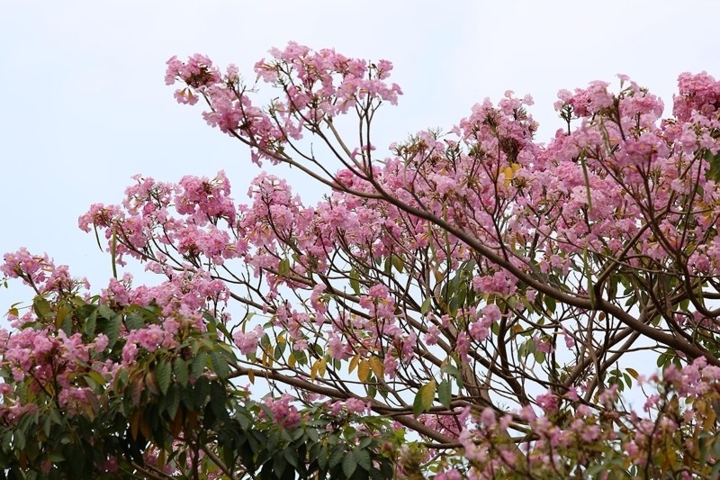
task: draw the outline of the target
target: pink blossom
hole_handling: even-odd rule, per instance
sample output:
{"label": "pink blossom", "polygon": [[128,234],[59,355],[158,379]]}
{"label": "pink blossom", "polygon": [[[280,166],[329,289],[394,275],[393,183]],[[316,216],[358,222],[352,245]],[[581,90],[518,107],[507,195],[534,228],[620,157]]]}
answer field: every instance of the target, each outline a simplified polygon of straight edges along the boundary
{"label": "pink blossom", "polygon": [[438,342],[438,338],[441,333],[439,329],[436,325],[431,325],[428,330],[424,337],[424,341],[429,345],[434,345]]}
{"label": "pink blossom", "polygon": [[286,394],[277,399],[266,397],[264,400],[264,404],[270,409],[274,421],[279,425],[286,428],[291,427],[301,421],[301,417],[296,407],[291,405],[292,397]]}
{"label": "pink blossom", "polygon": [[460,480],[463,478],[460,472],[455,469],[450,469],[439,473],[435,476],[435,480]]}
{"label": "pink blossom", "polygon": [[490,334],[489,330],[485,325],[485,321],[477,321],[470,324],[469,329],[468,329],[471,337],[477,341],[483,341],[488,338],[489,334]]}
{"label": "pink blossom", "polygon": [[243,355],[255,355],[258,345],[260,339],[264,333],[262,327],[258,326],[246,333],[237,330],[233,335],[233,340]]}
{"label": "pink blossom", "polygon": [[600,427],[597,425],[590,425],[584,427],[581,431],[581,436],[584,441],[589,442],[594,441],[598,439],[600,434]]}

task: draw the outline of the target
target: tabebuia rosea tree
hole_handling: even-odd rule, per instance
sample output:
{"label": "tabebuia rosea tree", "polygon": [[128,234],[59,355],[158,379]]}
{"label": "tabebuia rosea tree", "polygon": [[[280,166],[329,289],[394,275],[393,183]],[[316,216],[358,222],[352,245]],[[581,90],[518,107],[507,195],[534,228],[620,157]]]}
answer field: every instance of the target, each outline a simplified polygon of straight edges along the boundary
{"label": "tabebuia rosea tree", "polygon": [[[388,80],[393,65],[384,60],[373,63],[291,43],[255,64],[256,84],[245,84],[234,65],[223,72],[201,55],[168,61],[167,84],[180,83],[175,97],[181,104],[205,103],[204,120],[249,147],[253,163],[287,164],[327,194],[315,205],[306,205],[284,179],[262,172],[251,181],[247,203],[238,203],[223,172],[212,178],[185,177],[175,184],[138,176],[120,205],[94,205],[78,222],[110,253],[113,276],[106,288],[96,292],[45,257],[22,250],[4,256],[3,274],[29,284],[36,296],[30,305],[10,308],[11,330],[1,330],[0,465],[8,478],[223,478],[228,479],[381,478],[710,478],[720,472],[720,342],[720,236],[717,229],[720,216],[720,84],[707,74],[681,74],[671,116],[662,119],[663,102],[623,75],[616,89],[603,82],[558,94],[559,130],[547,144],[536,143],[537,124],[525,109],[533,100],[508,93],[496,105],[486,100],[448,131],[422,131],[380,153],[372,132],[381,104],[395,104],[402,90]],[[153,285],[137,285],[128,273],[117,272],[129,261],[159,275]],[[270,83],[276,96],[263,107],[257,99],[259,83]]]}

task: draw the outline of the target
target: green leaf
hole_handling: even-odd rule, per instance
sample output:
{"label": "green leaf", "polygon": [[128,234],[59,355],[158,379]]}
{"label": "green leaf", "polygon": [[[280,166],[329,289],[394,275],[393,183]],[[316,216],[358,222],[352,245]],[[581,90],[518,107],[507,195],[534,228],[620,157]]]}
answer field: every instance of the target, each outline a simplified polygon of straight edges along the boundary
{"label": "green leaf", "polygon": [[393,266],[399,273],[403,273],[405,264],[404,263],[403,259],[397,255],[393,254],[391,256],[391,261]]}
{"label": "green leaf", "polygon": [[366,386],[368,395],[370,398],[375,399],[375,398],[377,394],[377,388],[375,384],[374,383]]}
{"label": "green leaf", "polygon": [[187,362],[182,358],[179,357],[174,360],[173,366],[173,370],[178,381],[183,387],[187,386],[188,380],[188,369]]}
{"label": "green leaf", "polygon": [[204,372],[206,365],[207,353],[203,351],[199,351],[193,360],[191,366],[191,375],[197,379],[201,377]]}
{"label": "green leaf", "polygon": [[373,441],[373,437],[367,436],[361,438],[357,446],[361,449],[365,449],[371,445]]}
{"label": "green leaf", "polygon": [[283,473],[288,465],[284,457],[280,451],[275,456],[272,462],[272,469],[271,469],[274,474],[274,478],[283,479]]}
{"label": "green leaf", "polygon": [[84,327],[83,328],[83,333],[89,337],[95,337],[95,332],[97,321],[97,311],[95,310],[86,318]]}
{"label": "green leaf", "polygon": [[336,446],[333,450],[328,460],[328,464],[331,469],[338,465],[342,460],[345,455],[344,449]]}
{"label": "green leaf", "polygon": [[24,432],[22,428],[17,428],[14,432],[14,445],[15,449],[21,451],[25,449],[26,439]]}
{"label": "green leaf", "polygon": [[300,365],[306,365],[308,361],[307,356],[305,352],[301,350],[293,350],[292,354],[291,354],[295,359],[296,362]]}
{"label": "green leaf", "polygon": [[459,389],[463,389],[463,382],[461,373],[459,369],[453,365],[449,364],[444,366],[441,370],[442,372],[451,376],[455,378]]}
{"label": "green leaf", "polygon": [[[43,422],[43,431],[45,435],[45,436],[49,437],[50,435],[52,424],[52,420],[50,416],[48,416],[50,415],[46,416]],[[2,446],[5,447],[5,445]]]}
{"label": "green leaf", "polygon": [[298,457],[297,459],[298,454],[297,450],[291,447],[289,447],[284,450],[283,454],[285,459],[293,468],[297,468],[298,466]]}
{"label": "green leaf", "polygon": [[172,373],[170,363],[166,360],[162,358],[157,365],[155,370],[155,374],[159,384],[160,392],[164,395],[166,395],[170,385]]}
{"label": "green leaf", "polygon": [[284,353],[286,346],[286,342],[278,341],[276,345],[275,346],[273,353],[273,357],[275,361],[279,361],[282,357]]}
{"label": "green leaf", "polygon": [[384,263],[383,270],[386,275],[390,275],[392,270],[392,264],[391,257],[386,257]]}
{"label": "green leaf", "polygon": [[355,295],[359,296],[361,293],[359,279],[359,275],[357,271],[353,268],[352,267],[349,274],[349,278],[350,286],[355,294]]}
{"label": "green leaf", "polygon": [[232,338],[232,336],[224,323],[208,312],[203,313],[203,317],[208,324],[208,326],[212,325],[215,329],[221,332],[228,338]]}
{"label": "green leaf", "polygon": [[322,444],[319,451],[317,459],[319,467],[324,470],[327,468],[329,459],[328,452],[328,445],[326,444]]}
{"label": "green leaf", "polygon": [[202,408],[205,404],[210,393],[210,380],[205,376],[200,376],[197,380],[195,384],[193,392],[194,400],[194,404],[197,409]]}
{"label": "green leaf", "polygon": [[221,380],[227,379],[230,373],[230,370],[226,359],[224,355],[217,351],[210,351],[210,358],[214,371]]}
{"label": "green leaf", "polygon": [[546,306],[549,313],[552,314],[555,312],[556,306],[556,300],[551,297],[547,295],[544,296],[544,301]]}
{"label": "green leaf", "polygon": [[260,340],[260,345],[264,352],[270,352],[271,346],[272,346],[270,340],[270,339],[267,333],[264,333]]}
{"label": "green leaf", "polygon": [[103,317],[108,320],[110,320],[116,317],[117,316],[116,312],[106,305],[102,305],[98,307],[97,312]]}
{"label": "green leaf", "polygon": [[145,326],[145,322],[143,316],[138,312],[133,312],[126,315],[125,320],[125,325],[128,331],[130,331],[143,328]]}
{"label": "green leaf", "polygon": [[319,441],[318,431],[313,428],[306,428],[305,433],[310,440],[310,441],[314,443],[318,443]]}
{"label": "green leaf", "polygon": [[699,449],[700,455],[699,460],[699,464],[702,468],[706,465],[709,449],[710,444],[709,439],[713,437],[708,432],[704,432],[699,435],[698,440]]}
{"label": "green leaf", "polygon": [[111,349],[118,340],[122,324],[122,319],[120,315],[116,315],[108,320],[102,332],[108,337],[108,345]]}
{"label": "green leaf", "polygon": [[33,308],[39,320],[44,320],[51,316],[53,312],[48,300],[38,295],[33,302]]}
{"label": "green leaf", "polygon": [[343,459],[342,466],[343,472],[347,478],[350,478],[354,473],[357,466],[357,460],[353,454],[346,454]]}
{"label": "green leaf", "polygon": [[689,299],[685,299],[678,304],[679,305],[679,309],[684,312],[688,312],[689,310],[690,301]]}
{"label": "green leaf", "polygon": [[366,471],[370,471],[372,467],[371,457],[368,451],[363,449],[355,449],[353,452],[353,456],[354,456],[357,464]]}
{"label": "green leaf", "polygon": [[628,387],[628,388],[632,388],[632,379],[629,374],[625,373],[623,373],[623,377]]}
{"label": "green leaf", "polygon": [[59,413],[56,409],[50,409],[49,412],[49,416],[52,422],[57,425],[61,425],[64,423],[63,420],[64,417],[61,417]]}
{"label": "green leaf", "polygon": [[48,461],[52,462],[53,463],[59,463],[65,461],[65,458],[61,453],[57,452],[52,452],[48,453]]}
{"label": "green leaf", "polygon": [[73,333],[73,321],[72,316],[68,315],[63,318],[61,326],[62,331],[68,336],[71,336]]}
{"label": "green leaf", "polygon": [[180,402],[180,395],[177,384],[171,384],[166,397],[166,410],[168,414],[171,419],[175,418]]}
{"label": "green leaf", "polygon": [[536,353],[536,347],[535,343],[533,339],[529,339],[521,344],[518,350],[518,355],[521,357],[527,357],[532,354]]}
{"label": "green leaf", "polygon": [[720,180],[720,151],[714,156],[710,150],[706,150],[704,157],[708,162],[710,166],[707,172],[707,179],[710,180],[716,181]]}
{"label": "green leaf", "polygon": [[228,416],[226,408],[226,399],[227,393],[221,383],[215,381],[210,384],[210,405],[217,418],[224,419]]}
{"label": "green leaf", "polygon": [[451,408],[452,392],[451,385],[450,381],[446,379],[440,382],[438,386],[438,395],[440,403],[446,408]]}
{"label": "green leaf", "polygon": [[87,379],[93,382],[99,386],[104,386],[106,383],[105,379],[99,372],[95,371],[91,371],[86,374]]}
{"label": "green leaf", "polygon": [[281,260],[278,265],[278,275],[281,277],[288,277],[290,273],[290,263],[289,259],[285,258],[285,259]]}
{"label": "green leaf", "polygon": [[420,313],[424,316],[428,311],[430,307],[431,303],[431,297],[427,296],[423,302],[421,306]]}
{"label": "green leaf", "polygon": [[416,395],[413,405],[413,412],[416,417],[422,413],[430,409],[434,401],[436,389],[436,384],[435,380],[432,380],[419,389]]}

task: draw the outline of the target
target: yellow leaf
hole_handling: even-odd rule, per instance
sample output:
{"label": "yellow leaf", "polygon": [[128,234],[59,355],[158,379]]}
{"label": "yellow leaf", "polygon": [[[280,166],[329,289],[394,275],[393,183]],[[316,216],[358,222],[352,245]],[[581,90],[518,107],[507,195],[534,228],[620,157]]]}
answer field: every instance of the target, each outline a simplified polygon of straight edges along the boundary
{"label": "yellow leaf", "polygon": [[702,399],[699,399],[693,403],[693,410],[699,414],[697,418],[705,417],[704,424],[703,423],[704,430],[708,430],[715,424],[716,418],[716,414],[712,408],[708,408],[708,404]]}
{"label": "yellow leaf", "polygon": [[671,470],[675,470],[679,467],[679,463],[677,458],[677,454],[675,448],[671,447],[667,448],[666,447],[667,461],[666,459],[666,463],[670,464],[668,466],[673,469]]}
{"label": "yellow leaf", "polygon": [[311,381],[314,381],[317,376],[324,377],[326,371],[327,361],[324,357],[323,359],[316,360],[313,364],[311,368]]}
{"label": "yellow leaf", "polygon": [[509,186],[512,180],[512,175],[513,173],[511,168],[510,167],[506,167],[503,171],[504,179],[504,183],[506,187]]}
{"label": "yellow leaf", "polygon": [[376,356],[371,356],[369,363],[372,370],[375,375],[378,379],[382,379],[384,376],[384,363]]}
{"label": "yellow leaf", "polygon": [[130,433],[133,439],[137,439],[138,435],[140,429],[139,426],[142,421],[142,410],[138,410],[131,416],[130,427]]}
{"label": "yellow leaf", "polygon": [[254,386],[255,378],[255,374],[253,370],[248,370],[248,378],[252,385],[253,384]]}
{"label": "yellow leaf", "polygon": [[360,355],[356,354],[350,361],[348,369],[349,373],[353,372],[355,368],[357,368],[360,357]]}
{"label": "yellow leaf", "polygon": [[291,368],[293,368],[296,364],[296,360],[294,352],[289,356],[288,362],[288,366]]}
{"label": "yellow leaf", "polygon": [[626,370],[629,375],[635,379],[637,379],[639,375],[637,371],[635,369],[627,367]]}
{"label": "yellow leaf", "polygon": [[370,363],[364,360],[359,361],[358,370],[358,379],[362,382],[366,382],[369,376],[370,370]]}
{"label": "yellow leaf", "polygon": [[158,463],[161,470],[164,469],[165,465],[167,461],[167,453],[165,449],[160,449],[160,451],[158,455]]}
{"label": "yellow leaf", "polygon": [[327,362],[326,358],[322,358],[318,363],[319,363],[318,368],[318,374],[323,378],[326,372]]}
{"label": "yellow leaf", "polygon": [[272,366],[274,362],[273,358],[264,351],[263,352],[263,358],[262,360],[263,366],[269,367],[273,367]]}
{"label": "yellow leaf", "polygon": [[151,428],[149,424],[143,421],[141,421],[140,426],[140,431],[143,436],[147,439],[151,438],[152,434],[152,432]]}
{"label": "yellow leaf", "polygon": [[96,371],[91,371],[86,375],[90,378],[100,386],[104,386],[106,383],[105,379],[101,374]]}
{"label": "yellow leaf", "polygon": [[420,388],[413,403],[413,412],[416,417],[422,413],[429,410],[432,406],[434,401],[437,386],[435,380],[431,380],[429,383]]}
{"label": "yellow leaf", "polygon": [[310,373],[310,377],[311,381],[314,381],[317,375],[319,360],[316,360],[311,367]]}
{"label": "yellow leaf", "polygon": [[517,171],[521,168],[519,164],[511,164],[503,169],[504,179],[505,186],[509,186]]}

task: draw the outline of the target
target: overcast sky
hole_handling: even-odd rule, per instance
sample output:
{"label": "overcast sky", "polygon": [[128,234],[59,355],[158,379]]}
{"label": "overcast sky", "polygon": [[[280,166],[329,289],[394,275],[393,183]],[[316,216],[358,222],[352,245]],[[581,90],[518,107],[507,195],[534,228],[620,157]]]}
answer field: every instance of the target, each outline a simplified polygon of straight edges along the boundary
{"label": "overcast sky", "polygon": [[[616,73],[627,74],[664,98],[668,114],[678,73],[706,71],[720,77],[718,21],[720,6],[716,1],[440,1],[209,1],[62,1],[0,0],[0,91],[4,97],[0,109],[0,162],[3,194],[0,209],[0,254],[25,246],[34,253],[46,252],[60,264],[69,264],[74,275],[87,276],[98,290],[110,275],[110,261],[98,249],[92,236],[77,230],[77,219],[93,202],[117,203],[134,173],[172,182],[187,174],[212,176],[223,168],[234,185],[234,198],[244,201],[248,183],[260,170],[250,163],[247,149],[205,125],[200,116],[201,109],[177,105],[163,79],[166,60],[173,55],[206,54],[223,67],[232,61],[253,80],[252,65],[273,46],[282,47],[291,39],[315,48],[331,47],[348,56],[391,60],[395,65],[394,79],[405,91],[398,107],[385,108],[375,126],[385,144],[427,127],[449,128],[486,97],[496,100],[509,88],[521,96],[530,92],[537,102],[531,111],[541,125],[539,140],[547,140],[561,124],[551,108],[559,89],[583,86],[595,78],[617,83]],[[29,300],[29,292],[16,284],[9,291],[0,289],[0,311],[16,300]],[[292,181],[296,190],[316,191],[299,178]]]}

